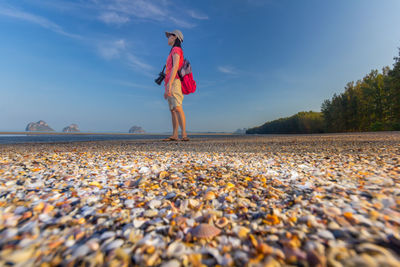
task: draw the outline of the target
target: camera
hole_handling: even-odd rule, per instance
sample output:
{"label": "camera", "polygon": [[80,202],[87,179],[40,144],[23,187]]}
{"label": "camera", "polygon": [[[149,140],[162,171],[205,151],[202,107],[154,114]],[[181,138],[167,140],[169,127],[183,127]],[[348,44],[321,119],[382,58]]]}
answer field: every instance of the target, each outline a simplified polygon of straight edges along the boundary
{"label": "camera", "polygon": [[159,73],[159,77],[155,79],[155,81],[158,85],[162,85],[161,84],[165,77],[165,72],[164,74],[165,65],[162,71],[162,72]]}
{"label": "camera", "polygon": [[155,81],[158,85],[162,85],[161,84],[165,77],[165,73],[164,72],[160,72],[159,75],[159,77],[155,79]]}

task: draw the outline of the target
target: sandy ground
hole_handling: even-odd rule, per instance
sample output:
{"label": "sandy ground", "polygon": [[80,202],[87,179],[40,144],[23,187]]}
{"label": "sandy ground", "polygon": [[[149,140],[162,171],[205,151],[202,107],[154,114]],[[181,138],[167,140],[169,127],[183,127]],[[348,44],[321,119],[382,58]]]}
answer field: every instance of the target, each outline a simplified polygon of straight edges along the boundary
{"label": "sandy ground", "polygon": [[0,145],[0,265],[21,266],[130,266],[141,265],[186,266],[216,265],[229,266],[245,265],[262,266],[299,265],[304,266],[399,266],[400,246],[399,230],[400,226],[400,132],[382,133],[273,136],[235,136],[212,138],[194,138],[189,142],[164,142],[157,140],[145,140],[41,144]]}

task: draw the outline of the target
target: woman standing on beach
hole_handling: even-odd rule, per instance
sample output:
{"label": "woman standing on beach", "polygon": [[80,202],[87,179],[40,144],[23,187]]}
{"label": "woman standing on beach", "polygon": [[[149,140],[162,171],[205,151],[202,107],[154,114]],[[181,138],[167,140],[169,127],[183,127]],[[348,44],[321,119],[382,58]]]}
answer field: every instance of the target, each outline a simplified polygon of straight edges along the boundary
{"label": "woman standing on beach", "polygon": [[178,70],[182,67],[184,59],[183,56],[183,51],[181,47],[181,43],[183,42],[183,34],[178,30],[173,30],[175,31],[165,33],[168,40],[168,45],[172,46],[172,48],[167,59],[166,65],[165,82],[165,89],[164,98],[168,100],[170,110],[172,119],[173,133],[170,137],[163,140],[168,141],[178,141],[178,123],[181,129],[182,141],[189,141],[186,131],[186,121],[184,112],[182,108],[183,92],[182,94],[181,83],[178,73]]}

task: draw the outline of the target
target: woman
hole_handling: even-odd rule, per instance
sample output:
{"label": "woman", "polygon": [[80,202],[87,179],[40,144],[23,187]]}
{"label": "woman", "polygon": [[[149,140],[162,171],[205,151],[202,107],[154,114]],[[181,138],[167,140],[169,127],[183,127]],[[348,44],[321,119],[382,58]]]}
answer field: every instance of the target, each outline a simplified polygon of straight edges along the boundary
{"label": "woman", "polygon": [[164,98],[168,100],[170,110],[172,119],[173,133],[170,137],[163,140],[168,141],[178,141],[178,123],[181,129],[182,141],[189,141],[186,131],[186,123],[185,116],[184,112],[182,108],[182,104],[183,96],[181,86],[181,82],[178,74],[178,70],[182,67],[184,58],[183,57],[183,52],[181,46],[182,41],[183,43],[183,34],[178,30],[173,30],[175,31],[165,33],[168,40],[168,45],[173,46],[167,59],[166,68],[165,85],[165,89]]}

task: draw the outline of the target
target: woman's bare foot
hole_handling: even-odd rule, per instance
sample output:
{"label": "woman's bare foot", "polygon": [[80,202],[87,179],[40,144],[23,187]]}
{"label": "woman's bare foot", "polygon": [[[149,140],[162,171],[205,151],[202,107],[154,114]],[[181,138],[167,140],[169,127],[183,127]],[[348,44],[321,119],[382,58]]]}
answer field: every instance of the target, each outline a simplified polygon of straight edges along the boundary
{"label": "woman's bare foot", "polygon": [[164,141],[178,141],[179,140],[178,137],[170,136],[172,137],[169,137],[165,139],[162,140]]}

